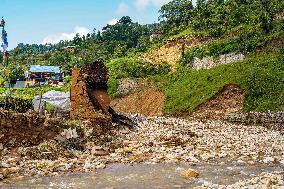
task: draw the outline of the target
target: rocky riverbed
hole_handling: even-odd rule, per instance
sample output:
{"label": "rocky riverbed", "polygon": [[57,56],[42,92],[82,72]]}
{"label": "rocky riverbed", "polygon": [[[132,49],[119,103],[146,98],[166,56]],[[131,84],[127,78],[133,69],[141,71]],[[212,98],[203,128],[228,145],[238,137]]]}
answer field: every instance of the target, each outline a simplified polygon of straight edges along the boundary
{"label": "rocky riverbed", "polygon": [[[34,176],[35,177],[55,176],[72,172],[79,172],[92,173],[105,168],[110,165],[115,164],[126,164],[135,165],[139,164],[184,163],[191,165],[210,163],[221,165],[234,164],[240,164],[244,167],[249,166],[259,166],[259,164],[268,166],[274,166],[276,169],[257,174],[253,177],[244,178],[232,184],[224,185],[213,185],[204,183],[197,187],[210,188],[228,187],[235,188],[249,186],[266,186],[280,188],[284,188],[283,178],[284,152],[284,138],[280,131],[276,131],[255,125],[234,124],[221,121],[189,121],[177,118],[155,117],[145,117],[136,115],[132,119],[136,120],[139,126],[135,131],[116,126],[104,135],[96,136],[92,128],[85,122],[76,128],[69,129],[64,132],[51,141],[47,141],[35,147],[22,147],[14,149],[6,149],[5,146],[1,146],[2,151],[0,177],[8,182],[9,178]],[[197,169],[197,174],[179,174],[189,177],[198,177],[199,174]]]}

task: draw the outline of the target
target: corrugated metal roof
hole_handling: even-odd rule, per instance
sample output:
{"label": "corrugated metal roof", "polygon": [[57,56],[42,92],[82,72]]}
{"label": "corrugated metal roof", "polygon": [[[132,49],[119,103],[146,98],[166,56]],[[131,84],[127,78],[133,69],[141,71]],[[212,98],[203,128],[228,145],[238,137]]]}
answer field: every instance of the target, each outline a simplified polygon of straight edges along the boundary
{"label": "corrugated metal roof", "polygon": [[60,68],[59,66],[45,66],[35,65],[31,65],[30,68],[30,72],[37,73],[61,73]]}

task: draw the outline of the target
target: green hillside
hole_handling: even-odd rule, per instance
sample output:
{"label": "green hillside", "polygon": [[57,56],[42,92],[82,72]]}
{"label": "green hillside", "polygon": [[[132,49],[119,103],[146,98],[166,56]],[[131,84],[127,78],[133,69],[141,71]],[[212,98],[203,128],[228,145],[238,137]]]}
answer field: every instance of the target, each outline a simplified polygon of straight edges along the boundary
{"label": "green hillside", "polygon": [[[62,66],[67,74],[72,67],[82,67],[101,58],[107,65],[110,71],[109,90],[111,97],[117,97],[116,91],[120,79],[129,78],[151,79],[165,92],[166,98],[164,110],[169,113],[184,110],[190,113],[199,105],[205,102],[217,93],[225,85],[230,83],[239,85],[245,92],[244,111],[284,111],[284,8],[284,1],[270,0],[212,0],[208,1],[200,0],[194,6],[190,0],[173,0],[161,7],[160,11],[159,23],[143,25],[133,21],[130,17],[124,16],[114,25],[107,25],[100,31],[96,31],[83,37],[77,35],[73,40],[60,42],[54,45],[29,45],[19,44],[17,48],[10,52],[11,56],[6,73],[9,73],[9,79],[21,79],[29,65],[33,64]],[[182,52],[182,56],[179,62],[177,71],[173,73],[167,62],[154,62],[141,58],[143,53],[156,49],[166,43],[169,39],[182,40],[188,36],[198,39],[211,39],[208,43],[190,48]],[[194,58],[212,57],[215,59],[227,53],[240,53],[245,56],[245,60],[225,65],[221,65],[211,69],[198,71],[192,68]],[[29,88],[13,92],[19,96],[34,96]],[[75,51],[71,53],[63,49],[68,45],[76,46]],[[163,35],[151,41],[151,32],[158,32]],[[5,77],[3,70],[0,74],[0,86],[3,86]]]}
{"label": "green hillside", "polygon": [[238,84],[245,92],[244,111],[284,111],[284,62],[283,49],[282,52],[279,51],[263,53],[249,57],[244,61],[227,65],[222,65],[209,70],[194,71],[189,68],[182,68],[176,73],[174,73],[166,77],[160,77],[156,80],[163,83],[163,88],[165,89],[166,99],[165,111],[170,113],[179,110],[184,110],[191,112],[199,105],[205,102],[213,96],[227,84]]}

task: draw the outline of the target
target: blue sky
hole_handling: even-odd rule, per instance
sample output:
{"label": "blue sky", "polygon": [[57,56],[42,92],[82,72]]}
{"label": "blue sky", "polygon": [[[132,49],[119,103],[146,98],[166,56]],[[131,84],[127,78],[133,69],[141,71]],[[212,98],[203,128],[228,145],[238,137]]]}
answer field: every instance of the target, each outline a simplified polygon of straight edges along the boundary
{"label": "blue sky", "polygon": [[0,0],[0,16],[4,16],[7,22],[6,29],[8,33],[9,47],[11,49],[15,47],[19,43],[31,44],[35,43],[39,44],[47,42],[55,43],[61,39],[71,39],[76,33],[80,33],[82,35],[92,31],[95,28],[100,29],[108,23],[113,23],[122,16],[126,15],[130,16],[133,20],[143,24],[157,22],[159,8],[170,0]]}

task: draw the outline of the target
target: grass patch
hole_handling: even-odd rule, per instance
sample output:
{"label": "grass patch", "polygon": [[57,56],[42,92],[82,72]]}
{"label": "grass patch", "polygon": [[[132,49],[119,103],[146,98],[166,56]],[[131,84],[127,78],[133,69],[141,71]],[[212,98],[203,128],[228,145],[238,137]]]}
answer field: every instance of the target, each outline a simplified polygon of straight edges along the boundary
{"label": "grass patch", "polygon": [[168,37],[171,39],[178,39],[184,36],[189,35],[194,33],[193,29],[192,28],[188,28],[179,33],[175,35]]}
{"label": "grass patch", "polygon": [[270,111],[284,111],[284,60],[282,51],[276,51],[256,55],[252,55],[244,61],[227,65],[222,65],[212,69],[195,71],[189,68],[184,67],[177,72],[170,75],[171,76],[157,77],[154,79],[164,88],[166,96],[165,108],[165,112],[170,113],[180,110],[186,111],[190,113],[199,105],[205,102],[216,94],[224,85],[232,83],[238,85],[245,90],[245,96],[244,109],[246,112],[251,111],[263,112]]}

